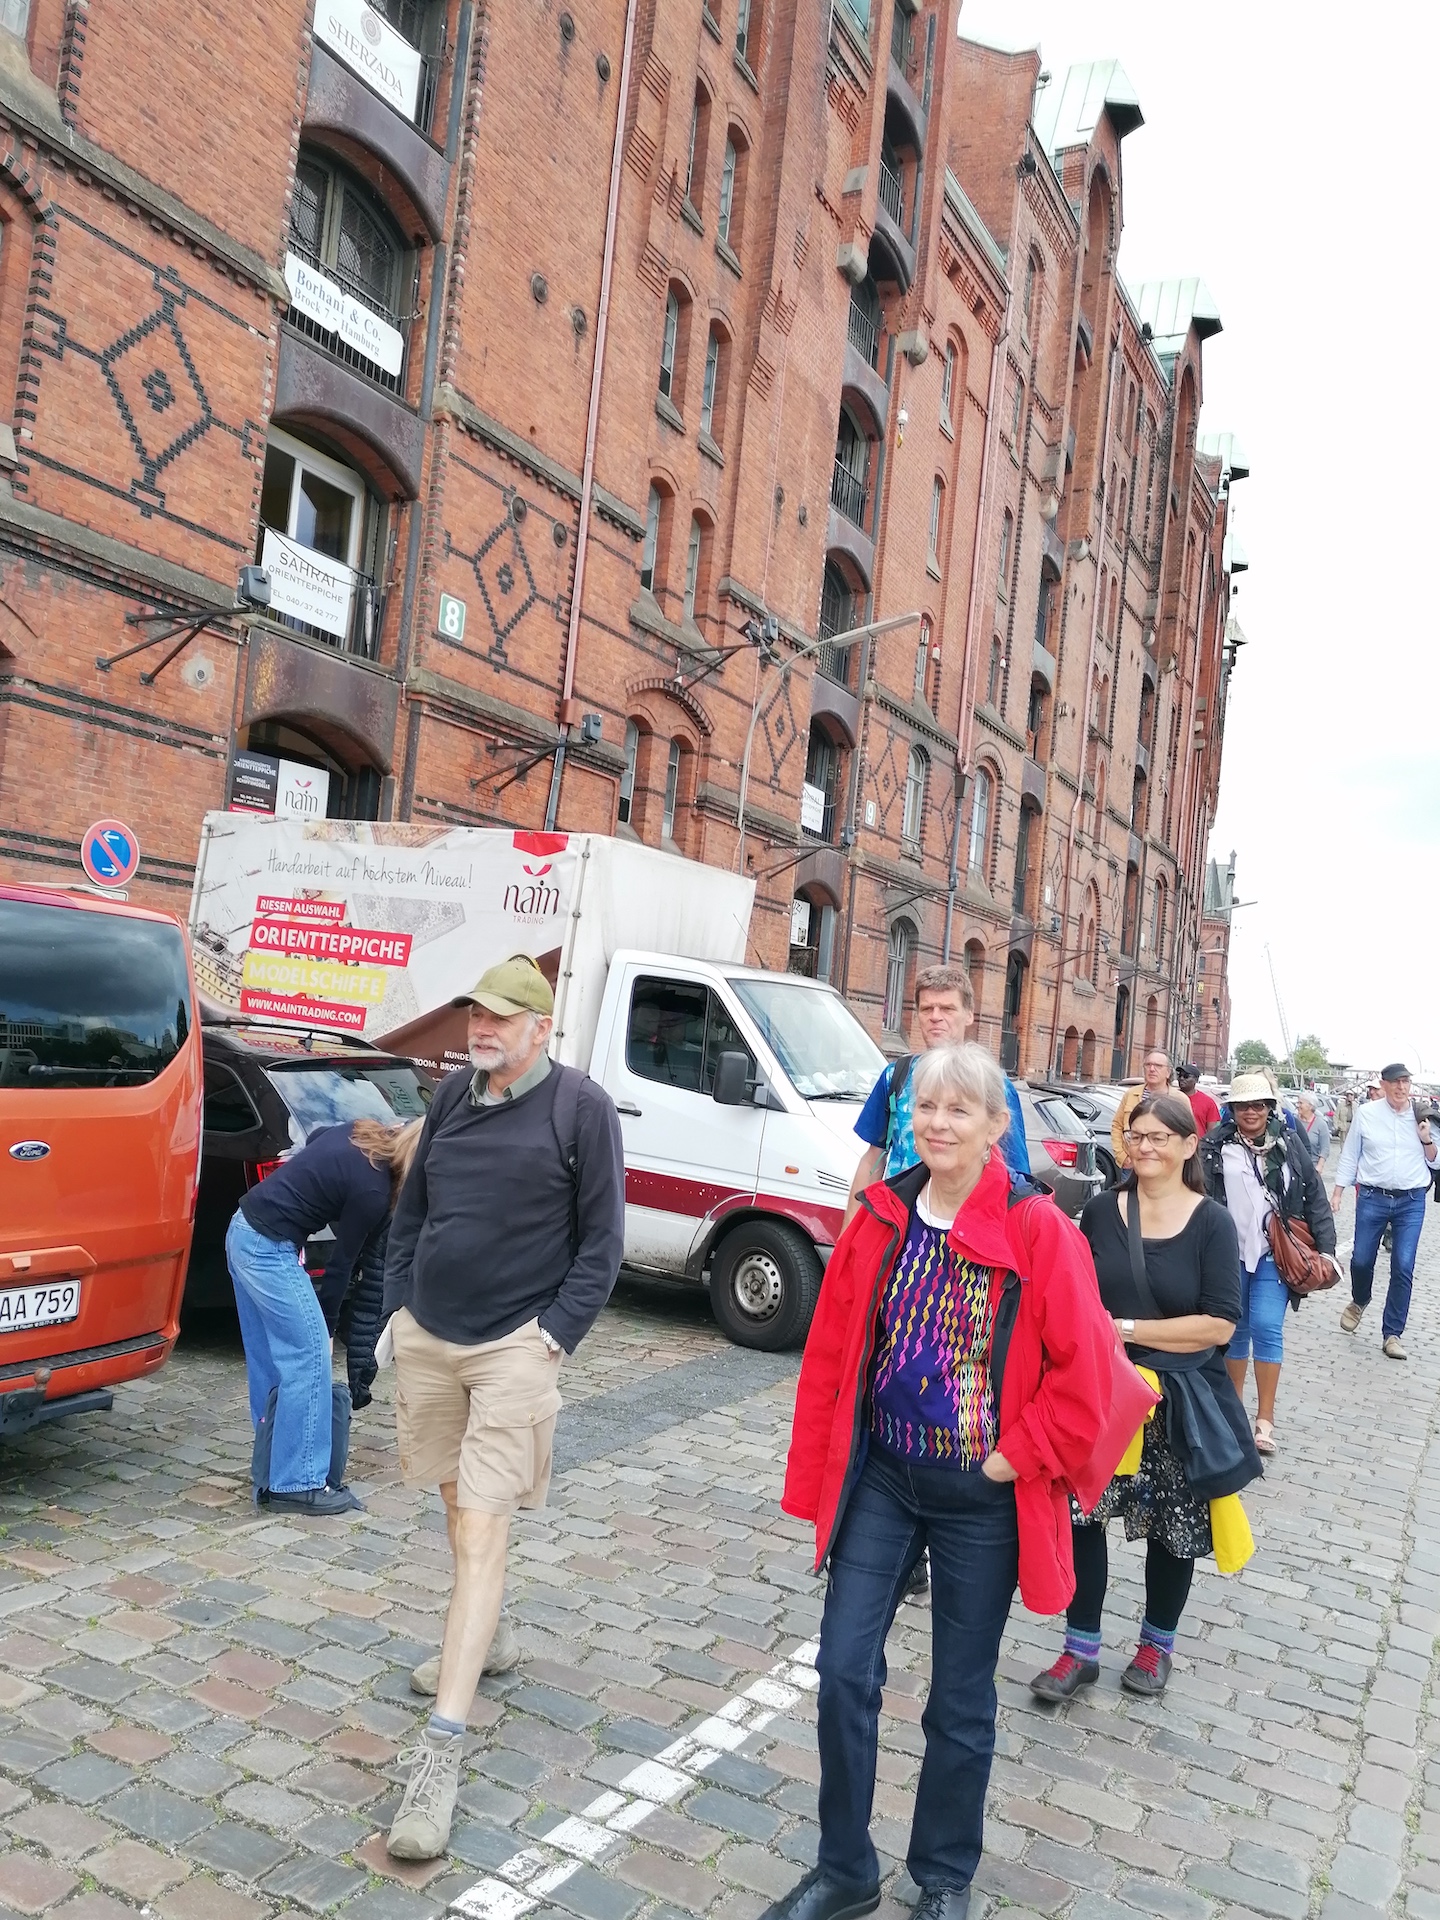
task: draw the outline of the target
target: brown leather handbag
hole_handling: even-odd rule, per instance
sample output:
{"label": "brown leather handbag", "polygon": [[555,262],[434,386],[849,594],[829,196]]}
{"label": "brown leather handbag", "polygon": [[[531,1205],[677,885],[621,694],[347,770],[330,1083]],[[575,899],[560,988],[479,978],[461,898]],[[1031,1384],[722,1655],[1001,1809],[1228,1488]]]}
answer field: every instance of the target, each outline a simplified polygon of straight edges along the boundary
{"label": "brown leather handbag", "polygon": [[1272,1257],[1282,1280],[1292,1293],[1303,1297],[1335,1286],[1341,1277],[1338,1267],[1330,1257],[1317,1249],[1310,1229],[1303,1219],[1285,1220],[1277,1208],[1270,1213],[1266,1221],[1266,1231]]}

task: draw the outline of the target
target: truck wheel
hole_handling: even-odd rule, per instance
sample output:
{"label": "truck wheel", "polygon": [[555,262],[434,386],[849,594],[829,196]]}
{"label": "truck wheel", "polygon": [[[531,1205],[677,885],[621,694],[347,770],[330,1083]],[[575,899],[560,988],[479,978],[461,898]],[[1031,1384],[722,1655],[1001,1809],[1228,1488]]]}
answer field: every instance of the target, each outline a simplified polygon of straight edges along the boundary
{"label": "truck wheel", "polygon": [[802,1344],[814,1313],[822,1277],[819,1259],[810,1241],[799,1229],[779,1221],[758,1218],[738,1225],[723,1239],[713,1255],[709,1292],[715,1316],[726,1335],[738,1345],[763,1351],[780,1351]]}

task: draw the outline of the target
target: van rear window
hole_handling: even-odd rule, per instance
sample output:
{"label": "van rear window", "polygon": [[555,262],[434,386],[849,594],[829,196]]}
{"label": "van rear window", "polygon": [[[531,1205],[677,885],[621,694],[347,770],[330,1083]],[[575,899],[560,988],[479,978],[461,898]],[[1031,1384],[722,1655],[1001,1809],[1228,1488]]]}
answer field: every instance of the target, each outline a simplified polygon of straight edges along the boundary
{"label": "van rear window", "polygon": [[0,899],[0,1088],[38,1090],[135,1086],[156,1078],[183,1045],[193,1022],[183,939],[177,926],[26,901]]}

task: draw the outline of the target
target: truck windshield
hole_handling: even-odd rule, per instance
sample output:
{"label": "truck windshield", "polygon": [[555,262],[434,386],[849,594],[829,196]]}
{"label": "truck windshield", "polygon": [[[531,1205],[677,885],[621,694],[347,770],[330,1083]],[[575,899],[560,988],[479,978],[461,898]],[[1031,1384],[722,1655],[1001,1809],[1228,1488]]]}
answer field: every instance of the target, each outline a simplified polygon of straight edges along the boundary
{"label": "truck windshield", "polygon": [[273,1065],[265,1071],[287,1106],[292,1142],[299,1147],[317,1129],[369,1117],[388,1124],[424,1117],[432,1090],[407,1063],[381,1062],[363,1065],[331,1061],[305,1065]]}
{"label": "truck windshield", "polygon": [[0,899],[0,1087],[22,1089],[135,1087],[155,1079],[183,1047],[193,1019],[184,944],[178,926],[42,903]]}
{"label": "truck windshield", "polygon": [[836,992],[781,980],[730,977],[730,985],[787,1072],[798,1093],[806,1099],[862,1100],[867,1097],[885,1064],[882,1054]]}

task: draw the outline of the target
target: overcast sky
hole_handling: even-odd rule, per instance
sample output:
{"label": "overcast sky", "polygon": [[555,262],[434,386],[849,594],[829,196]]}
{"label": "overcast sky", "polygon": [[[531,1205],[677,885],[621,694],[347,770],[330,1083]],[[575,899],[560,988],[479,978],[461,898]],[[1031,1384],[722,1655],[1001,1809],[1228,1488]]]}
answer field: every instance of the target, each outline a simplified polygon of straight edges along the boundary
{"label": "overcast sky", "polygon": [[[1435,549],[1433,471],[1440,389],[1429,352],[1434,132],[1416,86],[1436,70],[1437,10],[1377,0],[1358,15],[1222,0],[1196,11],[1127,0],[962,0],[960,33],[1006,47],[1038,45],[1057,82],[1069,64],[1118,57],[1137,91],[1147,124],[1124,141],[1121,276],[1131,288],[1147,279],[1200,273],[1217,298],[1224,331],[1205,345],[1202,431],[1234,430],[1251,462],[1251,477],[1235,486],[1235,526],[1249,561],[1232,608],[1248,639],[1232,682],[1213,855],[1237,852],[1238,897],[1259,902],[1234,916],[1232,1042],[1258,1035],[1280,1052],[1281,1035],[1265,952],[1268,943],[1292,1037],[1317,1031],[1335,1058],[1374,1067],[1398,1056],[1440,1078],[1440,1002],[1431,980],[1438,939],[1440,677],[1430,574]],[[1408,496],[1427,473],[1425,500]]]}

